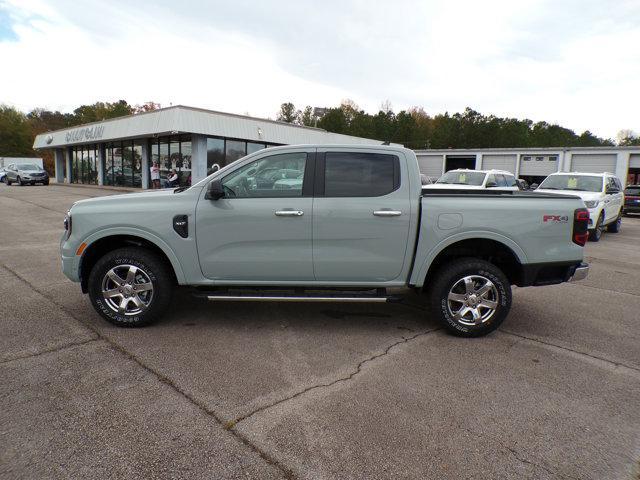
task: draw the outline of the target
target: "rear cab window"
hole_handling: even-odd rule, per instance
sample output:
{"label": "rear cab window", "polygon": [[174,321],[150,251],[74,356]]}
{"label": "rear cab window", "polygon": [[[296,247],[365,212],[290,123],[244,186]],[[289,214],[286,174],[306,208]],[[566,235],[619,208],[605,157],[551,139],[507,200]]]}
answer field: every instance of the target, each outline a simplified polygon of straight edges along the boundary
{"label": "rear cab window", "polygon": [[317,165],[318,171],[315,196],[336,197],[374,197],[386,195],[398,189],[400,185],[400,168],[399,159],[396,155],[388,154],[352,152],[327,152]]}

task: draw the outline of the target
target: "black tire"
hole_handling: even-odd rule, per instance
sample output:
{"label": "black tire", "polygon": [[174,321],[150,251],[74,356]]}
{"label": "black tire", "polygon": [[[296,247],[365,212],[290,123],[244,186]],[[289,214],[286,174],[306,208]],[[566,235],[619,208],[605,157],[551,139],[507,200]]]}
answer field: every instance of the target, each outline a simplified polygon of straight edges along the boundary
{"label": "black tire", "polygon": [[49,180],[47,180],[43,182],[43,184],[44,186],[48,186],[49,184]]}
{"label": "black tire", "polygon": [[[126,247],[109,252],[99,259],[91,271],[88,280],[88,292],[92,303],[96,311],[108,321],[119,327],[139,327],[147,325],[159,319],[166,311],[170,303],[174,284],[172,275],[166,263],[155,254],[149,250],[137,247]],[[129,272],[131,266],[138,268],[134,282],[121,284],[123,294],[115,292],[117,285],[107,274],[114,268],[118,278],[126,282],[127,278],[122,272]],[[125,308],[129,309],[135,301],[133,297],[140,301],[145,295],[148,302],[142,310],[137,313],[133,307],[130,312],[116,311],[114,303],[127,302],[124,298],[125,294],[131,299],[126,303]],[[152,288],[148,297],[148,291],[134,293],[134,286],[138,284],[142,288],[150,283]],[[112,291],[115,296],[109,299],[103,295],[103,284],[107,289]]]}
{"label": "black tire", "polygon": [[[469,257],[457,259],[441,267],[434,276],[428,292],[432,313],[452,335],[464,337],[478,337],[488,334],[500,326],[510,311],[512,295],[510,282],[501,270],[494,265],[481,259]],[[479,314],[479,322],[473,321],[473,311],[468,311],[460,317],[455,315],[470,307],[466,305],[475,306],[474,310]],[[469,296],[468,291],[475,292],[484,286],[489,287],[487,293],[478,297],[473,293]],[[465,288],[465,292],[457,293],[459,287],[466,287],[464,278],[471,278],[472,289]],[[450,295],[468,296],[468,300],[450,300]],[[483,303],[490,301],[495,304],[495,308],[486,307],[476,302]],[[463,301],[472,302],[468,304]]]}
{"label": "black tire", "polygon": [[593,242],[597,242],[600,241],[604,228],[602,224],[603,224],[604,218],[604,212],[602,212],[597,220],[595,228],[589,232],[589,240]]}
{"label": "black tire", "polygon": [[614,233],[619,233],[621,229],[622,217],[623,215],[621,211],[615,221],[607,225],[607,232]]}
{"label": "black tire", "polygon": [[19,185],[20,186],[24,186],[24,182],[22,180],[20,176],[17,177],[17,181]]}
{"label": "black tire", "polygon": [[6,176],[5,180],[5,184],[6,182],[7,186],[11,186],[12,184],[13,183],[9,180],[8,176]]}

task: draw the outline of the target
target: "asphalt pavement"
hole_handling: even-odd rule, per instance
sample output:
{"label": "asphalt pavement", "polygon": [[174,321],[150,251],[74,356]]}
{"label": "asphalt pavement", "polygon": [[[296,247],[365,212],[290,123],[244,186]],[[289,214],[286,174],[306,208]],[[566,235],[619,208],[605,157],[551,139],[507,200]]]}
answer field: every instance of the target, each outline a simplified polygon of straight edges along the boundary
{"label": "asphalt pavement", "polygon": [[589,278],[579,283],[537,288],[514,289],[512,313],[498,331],[479,340],[449,337],[419,305],[371,304],[209,303],[180,290],[161,323],[142,329],[117,329],[96,314],[78,286],[62,276],[58,251],[63,216],[72,203],[83,198],[122,193],[106,189],[70,186],[22,187],[0,184],[0,478],[294,478],[317,479],[350,478],[491,479],[495,478],[640,479],[640,216],[624,219],[621,234],[605,234],[599,243],[588,243],[585,254],[592,268]]}

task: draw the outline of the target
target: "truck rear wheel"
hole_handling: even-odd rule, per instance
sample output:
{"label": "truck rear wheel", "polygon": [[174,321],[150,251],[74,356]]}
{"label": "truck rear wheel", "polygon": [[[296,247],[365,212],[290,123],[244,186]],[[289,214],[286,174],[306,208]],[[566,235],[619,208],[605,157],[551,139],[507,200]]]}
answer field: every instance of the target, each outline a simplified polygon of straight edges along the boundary
{"label": "truck rear wheel", "polygon": [[152,252],[146,249],[135,247],[125,247],[108,253],[99,259],[91,271],[88,281],[88,292],[95,310],[107,320],[115,325],[122,327],[138,327],[146,325],[160,318],[170,304],[173,284],[171,275],[165,263]]}
{"label": "truck rear wheel", "polygon": [[511,286],[508,279],[501,270],[494,265],[481,259],[473,258],[460,258],[445,265],[438,270],[429,289],[429,296],[432,312],[450,333],[464,337],[476,337],[486,335],[499,327],[509,313],[512,301]]}

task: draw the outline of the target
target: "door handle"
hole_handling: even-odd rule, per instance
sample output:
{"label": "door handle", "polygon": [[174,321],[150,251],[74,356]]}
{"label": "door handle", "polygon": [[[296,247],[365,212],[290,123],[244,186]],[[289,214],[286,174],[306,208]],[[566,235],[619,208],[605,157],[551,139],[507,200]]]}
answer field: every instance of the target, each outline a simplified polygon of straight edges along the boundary
{"label": "door handle", "polygon": [[277,216],[292,217],[297,217],[301,216],[305,213],[304,212],[299,210],[278,210],[280,211],[275,211],[275,215]]}
{"label": "door handle", "polygon": [[392,210],[375,210],[377,211],[373,211],[373,215],[376,216],[387,217],[398,216],[402,215],[402,211]]}

